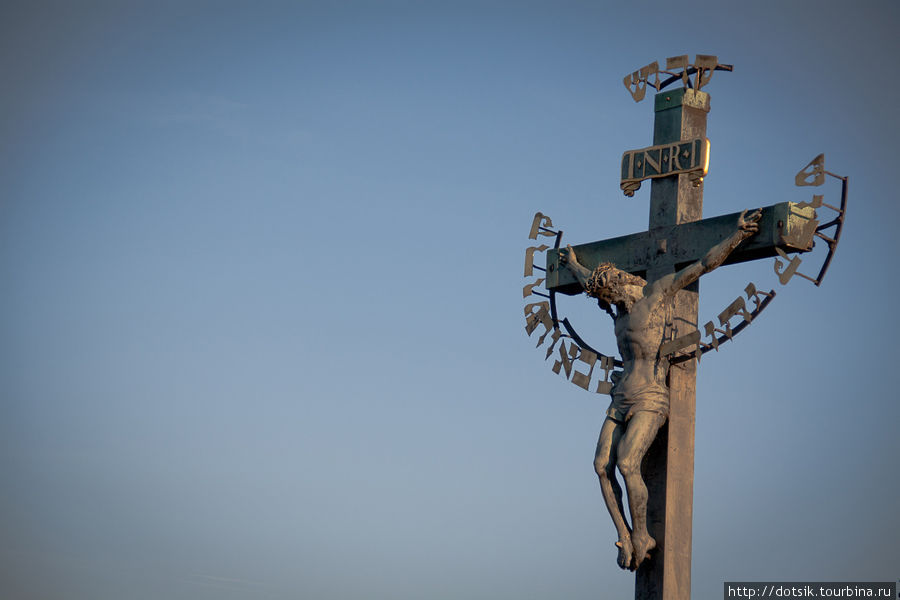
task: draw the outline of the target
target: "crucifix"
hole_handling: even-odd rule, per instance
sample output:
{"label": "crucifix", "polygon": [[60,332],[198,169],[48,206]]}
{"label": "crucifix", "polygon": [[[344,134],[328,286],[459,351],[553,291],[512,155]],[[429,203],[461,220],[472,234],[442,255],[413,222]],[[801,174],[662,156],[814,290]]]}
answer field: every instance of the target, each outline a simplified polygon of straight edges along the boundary
{"label": "crucifix", "polygon": [[[696,364],[702,353],[730,340],[768,304],[776,292],[760,293],[752,282],[745,290],[755,309],[749,312],[741,296],[719,315],[719,328],[710,320],[703,329],[711,341],[703,344],[698,323],[699,277],[720,265],[776,257],[775,271],[782,285],[796,274],[819,285],[838,243],[846,207],[847,179],[824,170],[824,155],[815,158],[796,178],[797,185],[821,185],[826,173],[843,180],[841,208],[825,204],[819,194],[810,202],[784,202],[752,211],[702,219],[703,178],[708,172],[709,142],[705,135],[710,96],[701,90],[715,70],[732,71],[731,65],[720,65],[715,56],[697,55],[692,64],[685,55],[668,59],[664,71],[655,62],[626,77],[625,84],[636,101],[643,99],[647,86],[655,88],[653,146],[623,153],[620,188],[631,197],[646,179],[651,180],[649,228],[645,232],[563,248],[549,218],[538,212],[529,237],[556,236],[555,246],[530,247],[526,255],[526,277],[539,268],[546,276],[522,289],[524,298],[534,294],[550,299],[525,306],[527,334],[544,325],[538,345],[553,331],[547,357],[560,352],[552,369],[587,390],[597,362],[606,374],[595,391],[613,396],[599,439],[595,463],[603,496],[618,533],[618,566],[636,571],[635,599],[689,600],[690,590]],[[555,294],[576,295],[586,291],[613,318],[620,359],[605,356],[590,347],[556,311]],[[816,278],[798,272],[801,258],[788,255],[809,252],[817,239],[825,242],[829,252]],[[824,206],[838,213],[834,220],[821,224],[814,209]],[[615,466],[623,476],[628,494],[629,526]],[[533,265],[534,252],[546,250],[546,268]],[[587,374],[576,369],[579,361],[589,368]],[[678,80],[683,87],[661,91]],[[534,290],[543,281],[548,295]],[[734,316],[743,320],[732,329],[730,321]],[[670,75],[662,82],[659,73]]]}

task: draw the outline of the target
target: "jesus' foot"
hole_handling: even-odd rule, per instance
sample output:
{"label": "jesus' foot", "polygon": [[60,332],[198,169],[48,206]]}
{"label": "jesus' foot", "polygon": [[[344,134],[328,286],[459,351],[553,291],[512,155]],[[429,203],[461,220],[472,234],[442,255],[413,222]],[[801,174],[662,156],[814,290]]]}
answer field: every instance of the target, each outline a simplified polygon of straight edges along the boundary
{"label": "jesus' foot", "polygon": [[633,547],[630,538],[627,537],[616,542],[615,544],[618,549],[618,554],[617,562],[621,569],[631,569],[631,565],[633,553]]}
{"label": "jesus' foot", "polygon": [[656,543],[654,539],[648,535],[643,536],[633,536],[633,550],[634,562],[632,570],[636,570],[645,559],[649,558],[649,552],[656,547]]}

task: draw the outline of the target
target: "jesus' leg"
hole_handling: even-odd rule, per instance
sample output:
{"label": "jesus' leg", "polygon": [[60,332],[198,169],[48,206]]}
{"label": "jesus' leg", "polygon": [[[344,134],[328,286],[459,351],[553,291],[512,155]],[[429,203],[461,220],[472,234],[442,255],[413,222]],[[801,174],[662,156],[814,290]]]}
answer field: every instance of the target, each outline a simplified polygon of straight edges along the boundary
{"label": "jesus' leg", "polygon": [[633,569],[637,568],[648,555],[647,553],[655,547],[656,543],[647,530],[647,488],[642,478],[640,469],[642,460],[665,420],[664,416],[652,411],[639,411],[634,413],[628,424],[618,447],[618,467],[623,476],[627,490],[632,523]]}
{"label": "jesus' leg", "polygon": [[623,425],[607,417],[602,427],[595,454],[594,467],[599,479],[603,497],[618,534],[618,564],[622,569],[630,568],[632,560],[632,545],[630,531],[625,521],[622,499],[622,491],[615,474],[616,450],[623,431]]}

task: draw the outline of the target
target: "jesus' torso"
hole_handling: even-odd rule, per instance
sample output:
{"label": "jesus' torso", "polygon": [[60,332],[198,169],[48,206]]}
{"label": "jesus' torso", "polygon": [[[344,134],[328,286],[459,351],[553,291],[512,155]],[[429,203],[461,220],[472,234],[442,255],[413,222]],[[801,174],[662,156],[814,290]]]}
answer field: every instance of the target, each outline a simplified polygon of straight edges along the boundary
{"label": "jesus' torso", "polygon": [[666,377],[669,365],[668,360],[660,355],[660,347],[663,342],[667,313],[671,312],[673,305],[673,299],[663,293],[653,293],[635,302],[629,312],[618,308],[618,315],[614,318],[616,339],[623,363],[622,378],[617,387],[626,400],[631,403],[639,400],[641,396],[649,394],[656,396],[667,395]]}

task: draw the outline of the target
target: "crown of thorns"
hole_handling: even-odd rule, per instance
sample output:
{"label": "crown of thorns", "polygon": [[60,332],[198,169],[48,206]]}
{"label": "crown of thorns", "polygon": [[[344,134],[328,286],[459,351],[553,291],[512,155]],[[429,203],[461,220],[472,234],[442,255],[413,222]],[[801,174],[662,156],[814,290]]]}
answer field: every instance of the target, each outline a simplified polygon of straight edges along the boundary
{"label": "crown of thorns", "polygon": [[621,271],[613,263],[609,262],[604,262],[597,266],[594,271],[594,275],[598,278],[611,271]]}
{"label": "crown of thorns", "polygon": [[[639,277],[623,271],[610,262],[603,262],[594,269],[586,287],[589,295],[600,298],[607,298],[613,289],[617,289],[621,286],[630,284],[637,285],[642,285],[645,281]],[[606,276],[613,272],[617,272],[624,275],[621,280],[610,282]]]}

